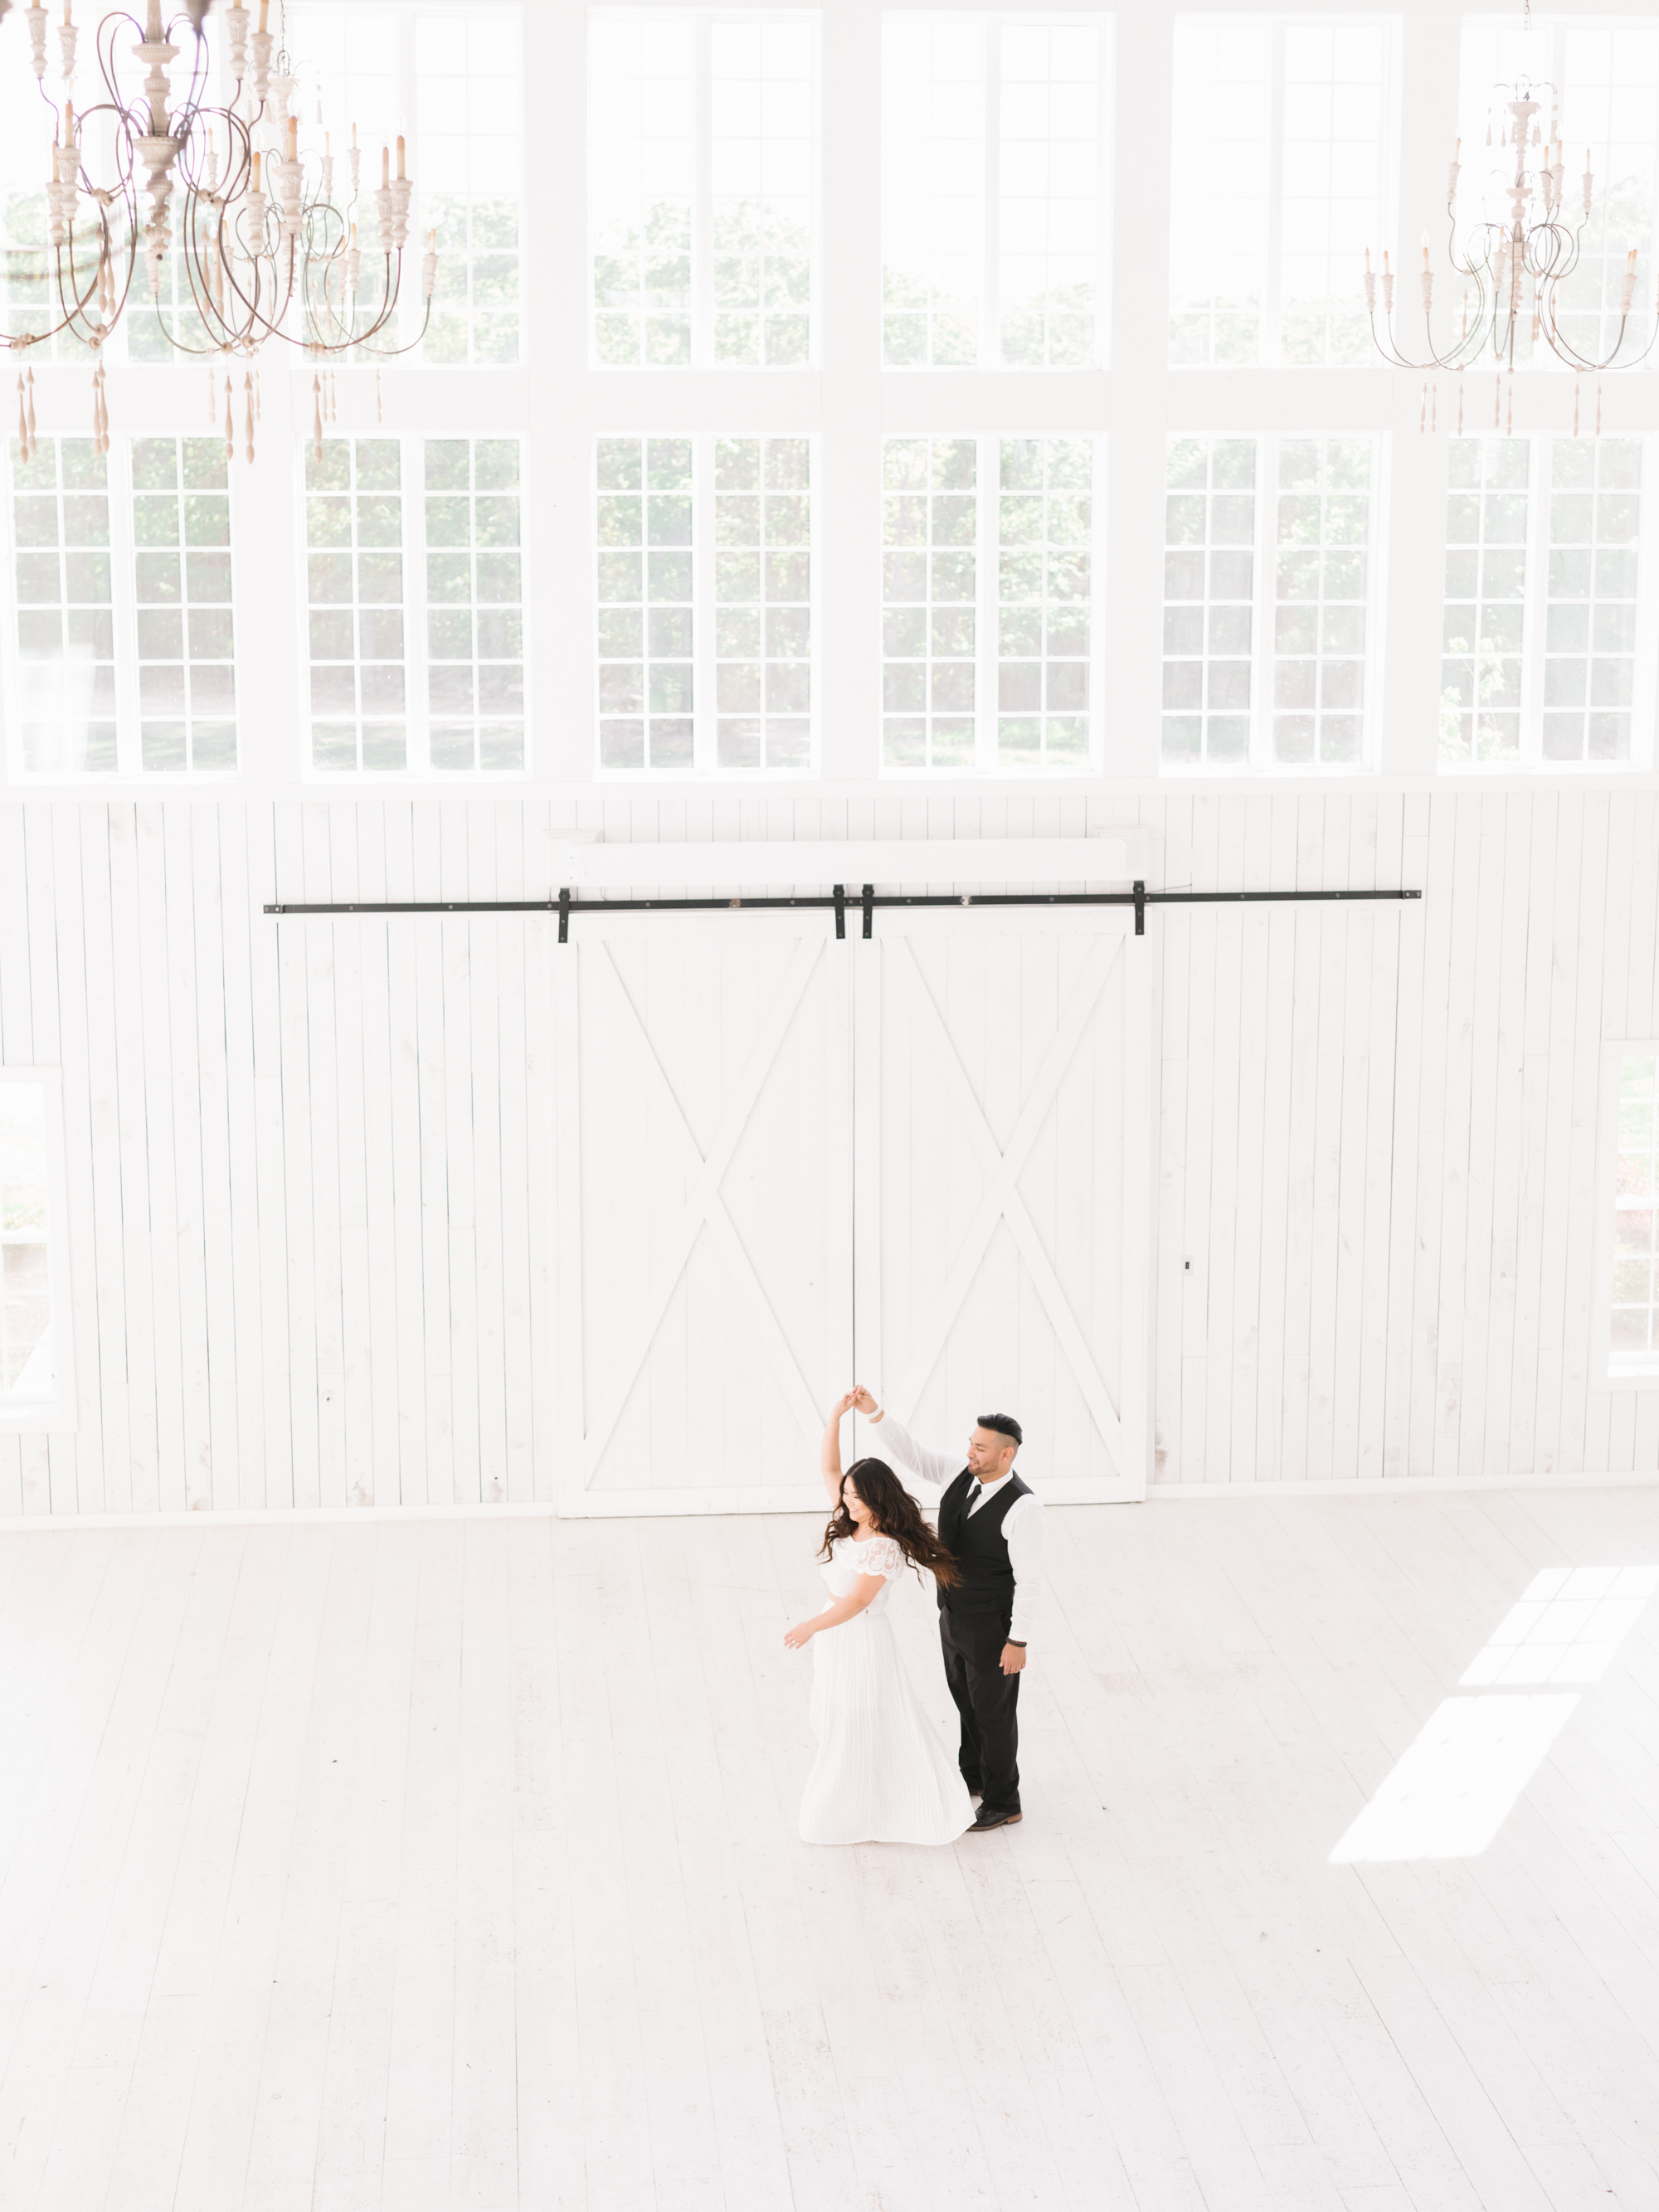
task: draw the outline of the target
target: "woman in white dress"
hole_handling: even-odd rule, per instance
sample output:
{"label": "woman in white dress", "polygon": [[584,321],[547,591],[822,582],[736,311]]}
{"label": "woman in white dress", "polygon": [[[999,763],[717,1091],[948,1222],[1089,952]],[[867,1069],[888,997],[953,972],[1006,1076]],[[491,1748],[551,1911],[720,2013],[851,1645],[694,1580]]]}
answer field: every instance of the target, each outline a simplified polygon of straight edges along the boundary
{"label": "woman in white dress", "polygon": [[862,1459],[842,1474],[839,1423],[853,1403],[850,1393],[832,1410],[823,1441],[820,1468],[833,1510],[820,1555],[830,1602],[823,1612],[790,1629],[784,1642],[793,1650],[813,1643],[814,1672],[811,1712],[818,1751],[802,1798],[799,1831],[805,1842],[828,1844],[873,1841],[939,1844],[952,1841],[974,1824],[974,1809],[957,1763],[919,1703],[901,1659],[887,1612],[893,1584],[908,1569],[928,1569],[948,1587],[958,1579],[953,1561],[890,1467],[877,1459]]}

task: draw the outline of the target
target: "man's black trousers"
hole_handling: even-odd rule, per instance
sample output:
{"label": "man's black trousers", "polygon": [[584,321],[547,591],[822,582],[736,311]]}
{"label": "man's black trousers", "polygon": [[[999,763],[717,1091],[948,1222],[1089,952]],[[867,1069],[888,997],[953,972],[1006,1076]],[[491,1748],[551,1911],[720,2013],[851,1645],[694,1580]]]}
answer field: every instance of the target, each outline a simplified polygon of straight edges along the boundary
{"label": "man's black trousers", "polygon": [[940,1607],[940,1634],[946,1678],[961,1720],[959,1766],[969,1789],[981,1792],[983,1811],[1000,1814],[1019,1812],[1017,1710],[1020,1676],[1002,1673],[1000,1662],[1010,1622],[1002,1613],[961,1615]]}

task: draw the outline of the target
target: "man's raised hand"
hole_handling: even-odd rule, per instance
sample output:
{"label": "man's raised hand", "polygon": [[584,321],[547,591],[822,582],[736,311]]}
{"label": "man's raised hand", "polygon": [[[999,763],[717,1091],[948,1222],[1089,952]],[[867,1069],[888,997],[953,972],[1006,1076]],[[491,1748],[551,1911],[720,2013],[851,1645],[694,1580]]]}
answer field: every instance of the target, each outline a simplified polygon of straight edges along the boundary
{"label": "man's raised hand", "polygon": [[874,1395],[865,1386],[855,1384],[849,1395],[851,1404],[860,1412],[867,1417],[874,1415],[879,1409]]}

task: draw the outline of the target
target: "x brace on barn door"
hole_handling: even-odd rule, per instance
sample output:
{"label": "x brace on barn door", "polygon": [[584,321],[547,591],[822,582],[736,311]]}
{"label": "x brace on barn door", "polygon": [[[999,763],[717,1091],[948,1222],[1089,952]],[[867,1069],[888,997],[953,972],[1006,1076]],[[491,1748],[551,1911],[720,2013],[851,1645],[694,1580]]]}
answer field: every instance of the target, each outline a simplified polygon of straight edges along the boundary
{"label": "x brace on barn door", "polygon": [[[428,915],[543,913],[559,916],[559,944],[568,944],[569,917],[582,913],[798,910],[834,910],[837,939],[846,938],[847,886],[836,884],[831,896],[625,899],[574,897],[568,887],[545,900],[266,903],[263,911],[272,915]],[[1146,908],[1158,904],[1231,905],[1275,902],[1390,902],[1420,900],[1423,892],[1415,889],[1203,891],[1151,890],[1138,878],[1128,892],[1073,892],[880,894],[866,882],[857,902],[862,911],[862,937],[871,939],[876,908],[1071,907],[1133,908],[1136,936],[1145,935]]]}

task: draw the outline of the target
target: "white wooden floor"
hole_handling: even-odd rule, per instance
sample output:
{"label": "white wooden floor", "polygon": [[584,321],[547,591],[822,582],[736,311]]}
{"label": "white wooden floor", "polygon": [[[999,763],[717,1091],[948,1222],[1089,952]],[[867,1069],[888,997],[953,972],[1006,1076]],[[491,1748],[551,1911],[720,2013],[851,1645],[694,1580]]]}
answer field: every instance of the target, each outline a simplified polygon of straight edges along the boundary
{"label": "white wooden floor", "polygon": [[[781,1649],[781,1629],[815,1601],[807,1521],[574,1524],[527,1521],[66,1531],[0,1536],[0,2206],[69,2212],[428,2212],[428,2208],[908,2212],[923,2207],[1530,2212],[1659,2205],[1659,1599],[1590,1685],[1488,1849],[1467,1859],[1332,1865],[1330,1851],[1442,1703],[1471,1663],[1540,1570],[1659,1561],[1659,1492],[1218,1501],[1054,1512],[1053,1591],[1024,1692],[1025,1825],[948,1850],[810,1850],[795,1841],[808,1667]],[[946,1703],[921,1596],[902,1614],[917,1679],[942,1718]]]}

